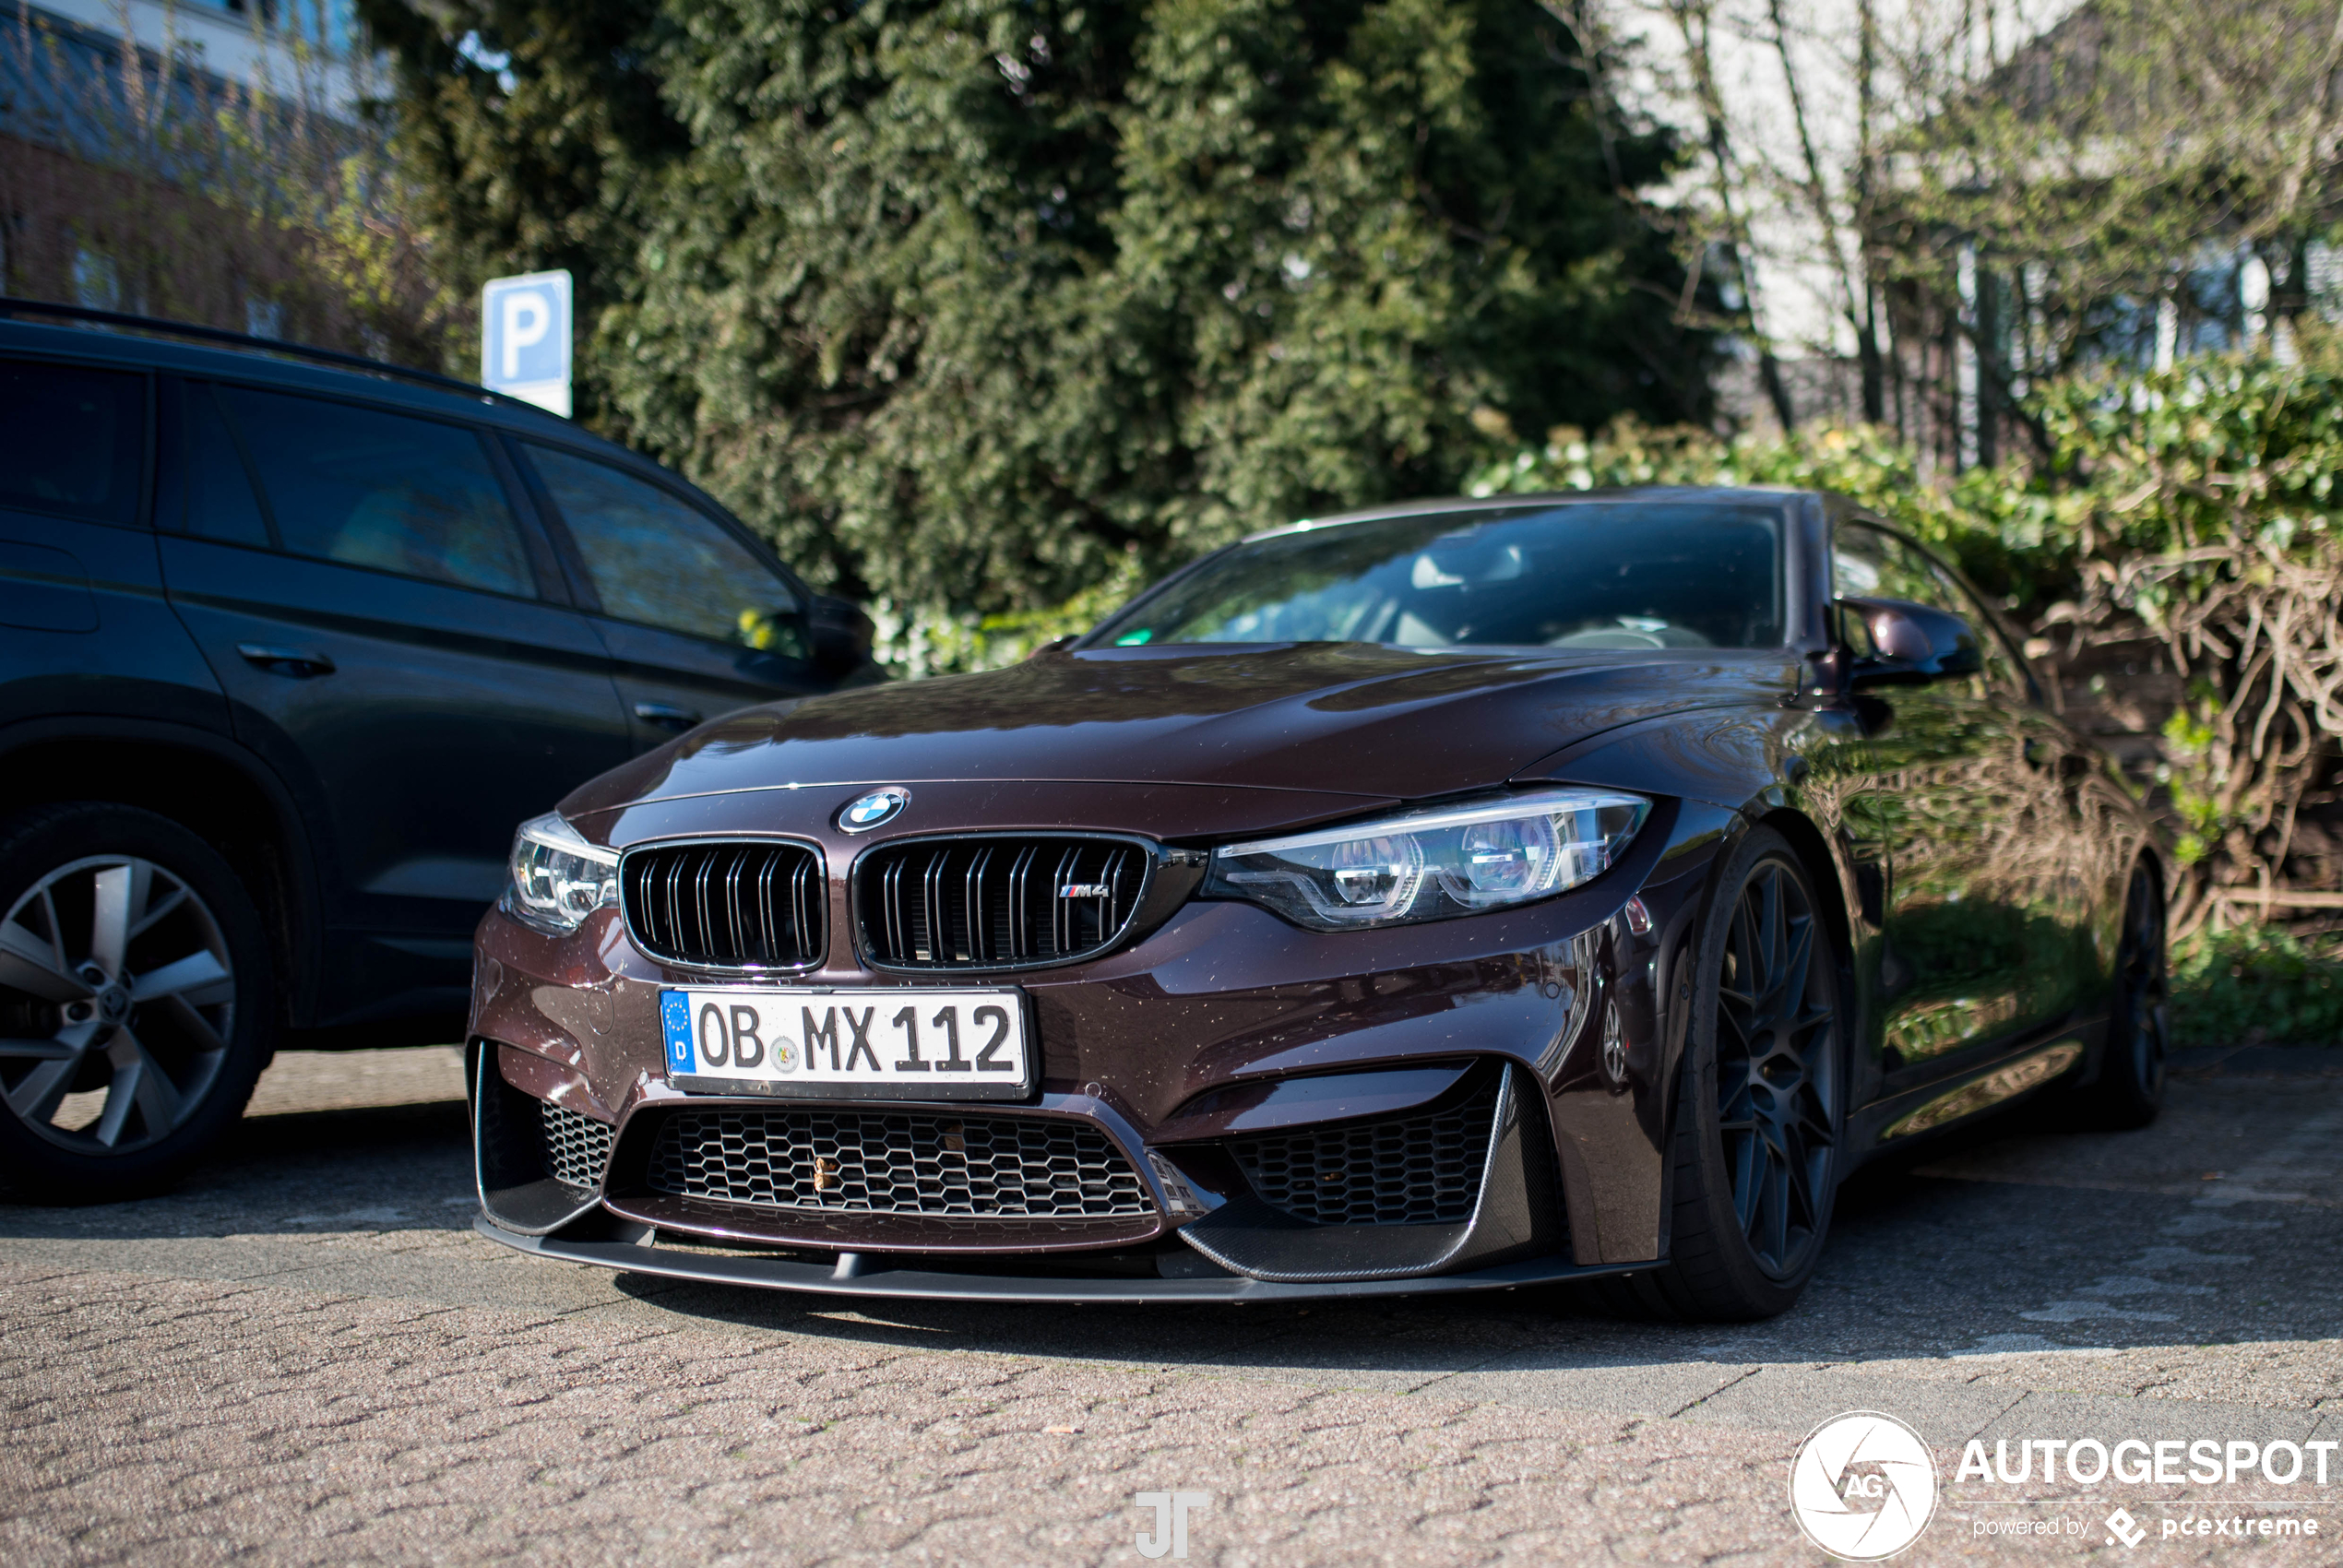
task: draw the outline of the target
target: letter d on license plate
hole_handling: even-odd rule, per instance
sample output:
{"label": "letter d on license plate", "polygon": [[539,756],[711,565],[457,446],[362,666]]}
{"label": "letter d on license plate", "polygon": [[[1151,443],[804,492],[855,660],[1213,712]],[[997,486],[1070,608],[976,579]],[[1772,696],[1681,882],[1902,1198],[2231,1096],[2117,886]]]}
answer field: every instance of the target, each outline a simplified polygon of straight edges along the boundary
{"label": "letter d on license plate", "polygon": [[727,988],[661,991],[660,1004],[668,1076],[678,1087],[713,1092],[830,1098],[933,1099],[1007,1099],[1024,1098],[1033,1087],[1034,1073],[1024,994],[1017,991],[894,990],[810,992]]}

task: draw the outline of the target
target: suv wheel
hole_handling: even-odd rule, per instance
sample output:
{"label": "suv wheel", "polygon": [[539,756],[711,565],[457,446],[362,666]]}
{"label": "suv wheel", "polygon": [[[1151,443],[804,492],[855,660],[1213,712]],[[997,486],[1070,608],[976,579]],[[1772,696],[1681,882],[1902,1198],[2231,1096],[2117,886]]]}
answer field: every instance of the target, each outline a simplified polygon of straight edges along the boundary
{"label": "suv wheel", "polygon": [[168,1182],[239,1117],[269,1052],[272,995],[268,946],[257,912],[231,866],[200,837],[164,817],[131,807],[94,803],[40,808],[0,828],[0,1172],[37,1203],[73,1203],[115,1198]]}

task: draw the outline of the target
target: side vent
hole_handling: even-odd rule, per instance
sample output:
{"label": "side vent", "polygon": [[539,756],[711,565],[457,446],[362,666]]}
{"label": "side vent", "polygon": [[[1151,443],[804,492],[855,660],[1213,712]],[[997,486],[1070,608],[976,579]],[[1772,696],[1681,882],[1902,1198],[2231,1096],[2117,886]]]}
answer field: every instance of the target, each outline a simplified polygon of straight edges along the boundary
{"label": "side vent", "polygon": [[564,1186],[588,1193],[600,1189],[615,1130],[610,1125],[549,1101],[540,1102],[547,1174]]}

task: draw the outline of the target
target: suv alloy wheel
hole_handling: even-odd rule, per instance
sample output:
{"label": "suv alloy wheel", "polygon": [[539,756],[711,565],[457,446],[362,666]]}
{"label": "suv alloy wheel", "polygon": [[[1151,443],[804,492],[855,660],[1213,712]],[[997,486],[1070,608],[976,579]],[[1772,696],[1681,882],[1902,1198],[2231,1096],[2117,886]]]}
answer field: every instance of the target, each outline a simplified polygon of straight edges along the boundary
{"label": "suv alloy wheel", "polygon": [[268,944],[252,902],[228,862],[194,833],[157,814],[120,805],[87,803],[40,808],[0,827],[0,1171],[35,1202],[65,1203],[110,1199],[163,1184],[240,1114],[269,1051],[271,990]]}

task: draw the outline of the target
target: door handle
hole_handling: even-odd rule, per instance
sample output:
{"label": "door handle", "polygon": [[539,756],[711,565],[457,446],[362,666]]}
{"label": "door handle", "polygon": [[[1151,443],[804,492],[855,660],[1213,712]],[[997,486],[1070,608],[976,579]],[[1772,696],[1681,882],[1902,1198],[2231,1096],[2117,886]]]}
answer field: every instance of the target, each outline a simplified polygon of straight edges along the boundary
{"label": "door handle", "polygon": [[680,732],[696,727],[702,720],[701,713],[677,706],[660,703],[642,702],[634,705],[633,711],[636,718],[648,722],[674,730]]}
{"label": "door handle", "polygon": [[337,667],[331,659],[320,652],[257,644],[238,644],[238,652],[244,659],[262,669],[297,678],[303,678],[333,673]]}

